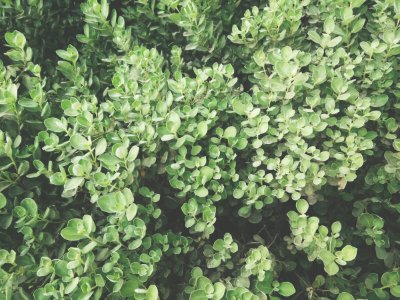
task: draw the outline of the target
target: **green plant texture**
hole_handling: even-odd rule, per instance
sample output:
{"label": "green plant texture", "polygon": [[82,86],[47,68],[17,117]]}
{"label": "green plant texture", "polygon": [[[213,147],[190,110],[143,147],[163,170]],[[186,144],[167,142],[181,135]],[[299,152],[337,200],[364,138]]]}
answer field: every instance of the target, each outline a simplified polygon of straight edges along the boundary
{"label": "green plant texture", "polygon": [[314,300],[400,299],[400,0],[394,0],[93,0],[0,0],[0,300],[106,300],[253,300],[306,299]]}

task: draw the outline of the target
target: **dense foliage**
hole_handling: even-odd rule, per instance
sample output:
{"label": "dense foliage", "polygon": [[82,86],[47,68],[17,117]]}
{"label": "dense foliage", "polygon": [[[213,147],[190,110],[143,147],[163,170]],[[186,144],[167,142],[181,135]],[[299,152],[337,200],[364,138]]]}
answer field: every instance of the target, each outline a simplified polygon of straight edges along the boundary
{"label": "dense foliage", "polygon": [[87,299],[203,300],[312,299],[395,299],[400,297],[400,141],[399,132],[400,110],[400,0],[276,0],[262,1],[240,0],[136,0],[0,0],[0,28],[2,40],[0,67],[0,300]]}

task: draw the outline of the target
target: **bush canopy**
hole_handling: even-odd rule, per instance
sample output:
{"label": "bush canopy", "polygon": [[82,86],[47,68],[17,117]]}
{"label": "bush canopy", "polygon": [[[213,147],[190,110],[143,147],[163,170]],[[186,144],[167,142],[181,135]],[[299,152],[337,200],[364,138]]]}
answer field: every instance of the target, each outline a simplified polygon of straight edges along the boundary
{"label": "bush canopy", "polygon": [[92,299],[188,300],[369,299],[400,299],[400,130],[400,0],[181,0],[0,0],[0,269],[0,300]]}

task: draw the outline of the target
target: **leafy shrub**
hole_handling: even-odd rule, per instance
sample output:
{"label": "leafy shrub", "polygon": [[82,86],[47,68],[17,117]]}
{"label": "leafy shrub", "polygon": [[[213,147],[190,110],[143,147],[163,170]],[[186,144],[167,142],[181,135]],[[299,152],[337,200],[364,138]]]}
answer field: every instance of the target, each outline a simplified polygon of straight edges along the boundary
{"label": "leafy shrub", "polygon": [[0,71],[0,299],[147,299],[215,299],[394,299],[400,297],[399,203],[400,177],[399,99],[400,5],[399,0],[337,0],[203,1],[193,0],[133,1],[3,0],[0,7],[3,45]]}

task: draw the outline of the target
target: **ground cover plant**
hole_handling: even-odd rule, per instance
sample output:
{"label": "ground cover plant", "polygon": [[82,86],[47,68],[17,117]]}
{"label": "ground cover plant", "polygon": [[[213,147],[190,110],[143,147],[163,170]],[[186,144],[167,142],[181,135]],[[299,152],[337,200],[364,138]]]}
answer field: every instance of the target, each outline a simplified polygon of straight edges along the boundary
{"label": "ground cover plant", "polygon": [[261,1],[239,0],[136,0],[0,0],[0,280],[0,300],[95,299],[191,300],[340,299],[400,299],[400,140],[399,136],[400,102],[399,66],[400,48],[400,0],[279,0]]}

